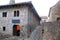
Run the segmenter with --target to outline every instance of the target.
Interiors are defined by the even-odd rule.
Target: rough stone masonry
[[[43,40],[60,40],[60,22],[58,21],[54,22],[50,22],[44,23],[44,31],[43,36]]]
[[[60,40],[60,22],[58,21],[54,22],[46,22],[41,24],[43,25],[38,26],[32,33],[30,37],[30,40]]]

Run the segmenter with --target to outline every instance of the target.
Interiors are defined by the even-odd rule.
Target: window
[[[14,11],[14,16],[16,16],[16,11]]]
[[[3,12],[2,16],[5,17],[7,17],[7,12]]]
[[[19,10],[15,11],[14,12],[14,17],[19,17]]]
[[[17,16],[19,16],[19,11],[17,11]]]
[[[44,33],[44,29],[42,29],[42,35]]]
[[[5,29],[7,28],[3,27],[3,31],[5,31]]]
[[[59,18],[58,16],[57,21],[60,21],[60,17]]]

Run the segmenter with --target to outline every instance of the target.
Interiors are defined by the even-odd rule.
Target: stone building
[[[51,22],[60,20],[60,1],[58,1],[54,6],[50,8],[49,15],[49,21],[51,21]]]
[[[10,3],[11,4],[5,5],[0,6],[0,32],[3,33],[12,35],[17,36],[19,36],[21,31],[25,31],[24,32],[27,37],[29,33],[30,34],[34,29],[37,25],[40,25],[40,21],[41,19],[37,13],[31,2],[27,2],[19,3],[15,3],[15,2],[11,0]]]
[[[44,22],[48,22],[48,17],[46,16],[41,16],[41,22],[40,23]]]

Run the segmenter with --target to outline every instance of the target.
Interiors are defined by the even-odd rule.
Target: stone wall
[[[42,38],[42,26],[37,26],[35,30],[34,30],[30,36],[29,40],[42,40],[43,36]]]
[[[31,8],[28,7],[28,24],[27,29],[29,34],[31,34],[32,31],[39,25],[40,25],[40,19],[36,16],[35,12],[33,12]]]
[[[48,23],[43,23],[44,27],[43,40],[60,40],[60,22],[46,22]]]

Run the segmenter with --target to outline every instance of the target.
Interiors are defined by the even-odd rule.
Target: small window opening
[[[60,21],[60,17],[59,18],[58,16],[57,21]]]
[[[7,30],[5,29],[7,28],[3,27],[3,31]]]
[[[44,29],[42,29],[42,35],[44,33]]]

